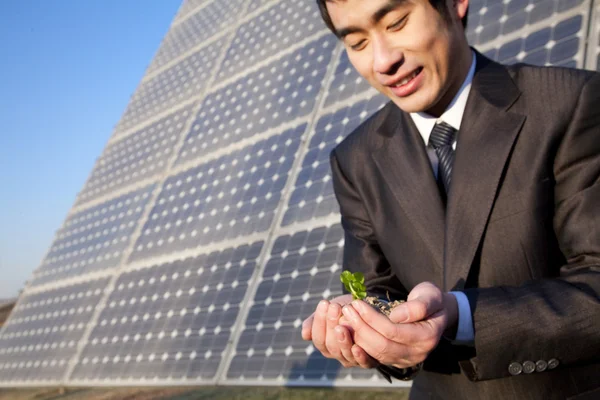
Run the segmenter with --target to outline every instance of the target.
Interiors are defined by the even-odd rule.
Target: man
[[[600,398],[600,75],[569,69],[498,65],[468,47],[464,32],[469,0],[317,0],[326,24],[343,41],[353,66],[372,85],[392,101],[344,140],[331,154],[334,187],[340,206],[345,236],[344,269],[364,272],[368,292],[381,298],[408,298],[387,317],[348,295],[322,302],[303,325],[302,335],[327,357],[338,359],[345,366],[396,368],[395,375],[402,377],[401,368],[424,365],[412,384],[411,399],[529,399]]]

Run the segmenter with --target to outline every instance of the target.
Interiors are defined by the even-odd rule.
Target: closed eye
[[[402,28],[407,20],[408,15],[406,15],[387,27],[388,30],[392,31],[396,31]]]
[[[366,45],[366,41],[367,40],[363,39],[358,42],[358,43],[351,45],[350,46],[351,49],[355,51],[358,51],[363,49]]]

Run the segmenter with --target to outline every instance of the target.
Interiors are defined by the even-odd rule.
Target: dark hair
[[[323,20],[328,28],[335,34],[336,32],[335,28],[333,24],[326,5],[327,1],[337,1],[335,0],[316,0],[320,12]],[[448,21],[449,19],[449,12],[447,8],[444,0],[429,0],[430,4]],[[462,19],[462,24],[465,31],[467,27],[468,13],[468,7],[467,12]]]

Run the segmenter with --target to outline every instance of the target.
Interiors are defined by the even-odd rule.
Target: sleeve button
[[[536,364],[534,362],[530,361],[525,361],[523,364],[523,372],[527,374],[531,374],[531,373],[535,372],[536,368]]]
[[[558,360],[553,358],[548,361],[548,369],[550,370],[554,369],[559,366],[559,362]]]
[[[514,362],[510,364],[508,369],[510,374],[515,376],[521,374],[523,370],[523,366],[519,363],[518,362]]]
[[[548,363],[544,360],[538,360],[536,363],[536,371],[539,372],[544,372],[548,367]]]

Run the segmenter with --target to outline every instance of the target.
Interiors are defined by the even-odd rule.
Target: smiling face
[[[441,115],[462,85],[471,64],[471,51],[467,43],[461,19],[467,12],[468,0],[447,0],[448,16],[444,17],[426,0],[332,0],[325,3],[337,34],[344,42],[350,61],[356,69],[372,86],[392,100],[396,105],[406,112],[426,112],[435,116]]]

